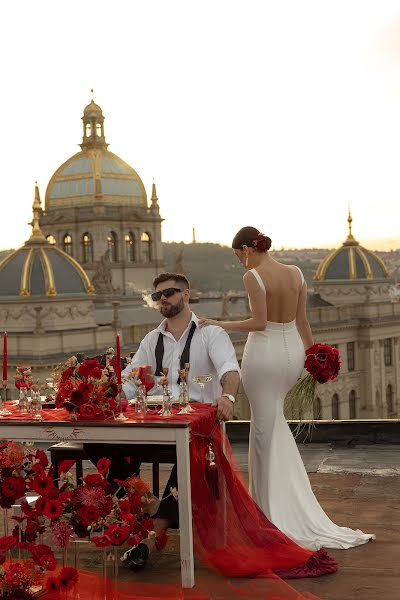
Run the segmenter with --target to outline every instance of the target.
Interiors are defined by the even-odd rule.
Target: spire
[[[353,220],[351,214],[350,206],[349,204],[348,212],[348,216],[347,220],[348,224],[348,234],[347,238],[344,243],[344,245],[357,245],[359,244],[354,237],[352,233],[352,222]]]
[[[40,228],[40,215],[42,211],[39,189],[37,181],[35,183],[35,188],[34,199],[32,207],[33,214],[33,218],[31,223],[32,227],[32,233],[29,240],[45,241],[46,239],[43,234]]]
[[[192,243],[195,244],[196,242],[196,240],[195,227],[192,227]]]
[[[92,98],[90,103],[85,107],[82,119],[83,123],[83,137],[81,147],[83,151],[90,148],[102,148],[106,149],[108,145],[105,140],[104,129],[104,118],[101,107],[96,104]],[[93,89],[91,89],[91,93],[93,94]]]
[[[152,185],[151,205],[151,209],[155,210],[159,210],[158,199],[156,189],[156,185],[154,181],[154,179]]]

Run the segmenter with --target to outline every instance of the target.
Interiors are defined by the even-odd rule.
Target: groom
[[[158,327],[145,336],[131,362],[122,374],[126,377],[133,368],[150,364],[157,375],[161,372],[163,367],[168,367],[171,391],[174,397],[179,397],[178,369],[184,368],[184,363],[190,363],[190,374],[210,374],[213,380],[204,388],[203,402],[217,406],[217,419],[227,421],[233,418],[233,407],[240,380],[240,371],[233,346],[227,333],[218,326],[198,328],[198,319],[189,306],[190,288],[188,279],[183,274],[169,273],[161,273],[153,282],[154,290],[152,300],[158,303],[160,312],[165,318]],[[175,464],[158,510],[155,516],[154,528],[157,534],[171,526],[179,527],[178,502],[170,492],[171,488],[177,488],[177,473]],[[151,551],[154,547],[154,539],[147,539],[124,555],[126,565],[136,570],[144,566]],[[123,390],[128,400],[136,395],[136,387],[132,379],[123,383]],[[113,473],[126,471],[128,463],[122,463],[115,454],[111,457]],[[200,386],[190,385],[190,400],[200,401]],[[117,449],[120,457],[132,452],[132,447],[119,447]],[[138,471],[141,463],[130,464],[131,474]],[[124,478],[126,473],[118,474],[114,477]],[[155,393],[157,389],[153,388],[149,393]],[[100,454],[104,457],[104,445]],[[136,454],[135,459],[141,458]]]

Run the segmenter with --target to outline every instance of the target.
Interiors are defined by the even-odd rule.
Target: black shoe
[[[136,546],[125,552],[122,558],[123,565],[128,568],[134,571],[138,571],[142,569],[145,565],[148,559],[149,555],[149,549],[147,545],[143,543],[141,543]]]

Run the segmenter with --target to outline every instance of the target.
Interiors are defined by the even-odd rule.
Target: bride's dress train
[[[366,543],[375,536],[361,531],[339,526],[332,522],[322,509],[313,493],[308,476],[295,441],[284,416],[283,407],[285,396],[301,374],[304,363],[304,348],[294,321],[289,323],[268,322],[266,329],[261,332],[250,332],[242,360],[242,372],[243,384],[252,410],[249,449],[249,469],[250,493],[270,521],[289,537],[306,548],[317,550],[322,547],[345,549]],[[253,269],[253,273],[264,290],[264,285],[257,271]]]

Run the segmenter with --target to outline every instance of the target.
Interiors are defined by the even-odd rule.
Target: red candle
[[[118,334],[116,337],[116,371],[117,383],[120,384],[122,383],[121,374],[121,359],[120,342],[120,338]]]
[[[3,339],[3,381],[7,381],[7,332],[4,332]]]

